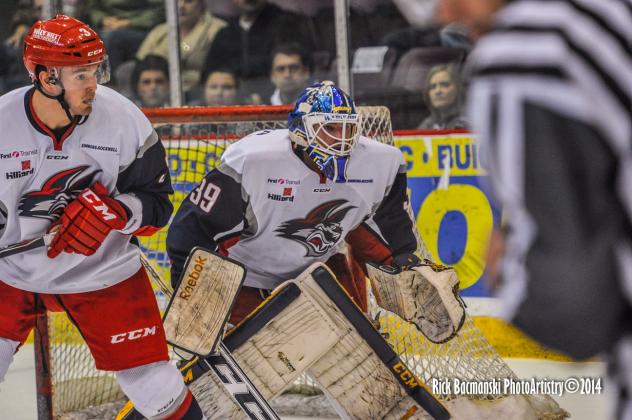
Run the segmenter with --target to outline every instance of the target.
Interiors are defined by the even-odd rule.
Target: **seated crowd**
[[[332,0],[301,2],[286,0],[177,0],[178,12],[182,87],[185,106],[208,106],[250,104],[291,104],[305,87],[319,80],[336,79],[337,63]],[[412,14],[409,8],[412,0],[351,0],[350,39],[352,52],[384,46],[378,56],[378,68],[363,69],[362,54],[358,54],[358,68],[354,54],[353,73],[357,103],[370,105],[381,104],[391,107],[391,114],[407,113],[406,119],[393,118],[394,128],[445,129],[467,128],[461,114],[462,93],[461,65],[469,47],[467,35],[453,28],[438,28],[430,23],[407,22],[403,16]],[[141,107],[169,107],[169,26],[166,22],[164,0],[63,0],[63,12],[85,19],[102,36],[107,47],[112,74],[110,86],[125,94]],[[13,0],[8,16],[13,16],[4,26],[8,29],[0,50],[0,93],[29,83],[20,61],[23,38],[26,31],[41,15],[42,0]],[[377,82],[365,76],[372,71],[378,74]],[[440,51],[429,60],[426,56],[429,50]],[[420,0],[430,7],[435,0]],[[446,55],[444,50],[457,51]],[[412,53],[423,49],[421,55]]]

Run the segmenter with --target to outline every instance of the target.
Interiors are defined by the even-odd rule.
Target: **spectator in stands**
[[[201,81],[200,77],[206,54],[212,42],[219,30],[226,26],[226,21],[210,14],[206,9],[206,0],[178,0],[178,14],[180,38],[181,73],[183,89],[186,93]],[[168,35],[169,28],[167,23],[162,23],[155,27],[145,38],[136,55],[137,60],[141,60],[149,54],[158,55],[168,59],[169,49]]]
[[[460,78],[456,66],[449,64],[448,65],[442,64],[431,68],[426,79],[424,94],[424,98],[430,110],[430,115],[420,124],[419,129],[426,130],[463,129],[468,127],[462,115],[462,92]]]
[[[92,27],[98,30],[107,48],[112,74],[120,64],[127,60],[133,59],[139,46],[152,28],[165,20],[164,0],[87,0],[86,8]]]
[[[279,44],[273,51],[271,55],[272,60],[270,79],[275,88],[274,92],[270,98],[270,104],[274,105],[289,104],[293,104],[307,86],[311,85],[311,76],[313,69],[313,63],[310,54],[300,45],[296,43]]]
[[[131,79],[132,87],[137,105],[141,107],[154,108],[168,106],[170,93],[169,86],[169,68],[168,63],[163,57],[154,55],[148,55],[142,60],[138,62],[133,71]]]
[[[235,105],[239,103],[238,96],[238,79],[236,75],[228,69],[219,69],[209,72],[204,81],[203,92],[203,100],[198,105],[215,106],[220,106]]]
[[[240,76],[242,89],[249,103],[260,103],[272,93],[270,88],[269,79],[270,59],[269,54],[275,45],[286,42],[298,42],[310,49],[315,45],[309,33],[306,19],[284,11],[264,0],[234,0],[240,11],[240,15],[238,19],[231,22],[218,33],[210,48],[205,61],[204,70],[211,71],[219,67],[229,66],[233,71]]]

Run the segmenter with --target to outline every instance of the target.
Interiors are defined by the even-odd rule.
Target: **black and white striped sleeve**
[[[473,130],[480,138],[490,171],[495,196],[500,200],[508,222],[508,248],[502,272],[508,284],[501,293],[506,318],[511,318],[526,331],[554,347],[569,349],[572,341],[586,336],[571,330],[572,319],[566,320],[567,334],[556,328],[543,329],[535,325],[554,309],[559,313],[578,314],[565,304],[582,306],[587,321],[581,323],[581,328],[595,331],[590,344],[603,343],[605,330],[593,324],[606,302],[600,301],[590,285],[596,276],[617,278],[615,252],[632,219],[632,187],[629,181],[632,171],[632,10],[626,1],[526,0],[512,3],[500,12],[494,30],[483,38],[470,58],[471,80],[468,101],[468,111]],[[556,306],[552,306],[551,295],[557,295]]]

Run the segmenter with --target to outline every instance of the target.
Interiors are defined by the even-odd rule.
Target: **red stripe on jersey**
[[[392,261],[392,253],[390,248],[373,232],[364,224],[362,224],[348,234],[346,240],[351,247],[353,258],[362,264],[370,261],[383,264],[390,265]]]
[[[150,226],[152,225],[148,225],[139,228],[132,233],[132,235],[137,236],[151,236],[153,235],[161,229],[160,227]]]
[[[239,242],[240,238],[240,236],[236,236],[229,239],[223,241],[218,244],[218,251],[221,255],[226,256],[230,255],[229,254],[229,248],[233,246]]]
[[[28,109],[33,121],[37,124],[38,128],[44,132],[50,137],[53,142],[54,150],[58,151],[62,150],[63,143],[70,135],[73,131],[77,124],[78,120],[75,118],[59,140],[51,129],[42,122],[35,112],[33,105],[33,100],[34,90],[29,99],[28,104],[30,109]]]

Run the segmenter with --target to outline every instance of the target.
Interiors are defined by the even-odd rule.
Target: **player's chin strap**
[[[58,81],[62,90],[59,95],[50,95],[43,89],[38,79],[33,82],[38,91],[46,97],[50,99],[57,100],[71,123],[77,121],[77,124],[81,124],[86,121],[80,116],[74,116],[70,113],[70,109],[68,104],[64,98],[65,94],[65,88],[62,86],[60,81]]]

